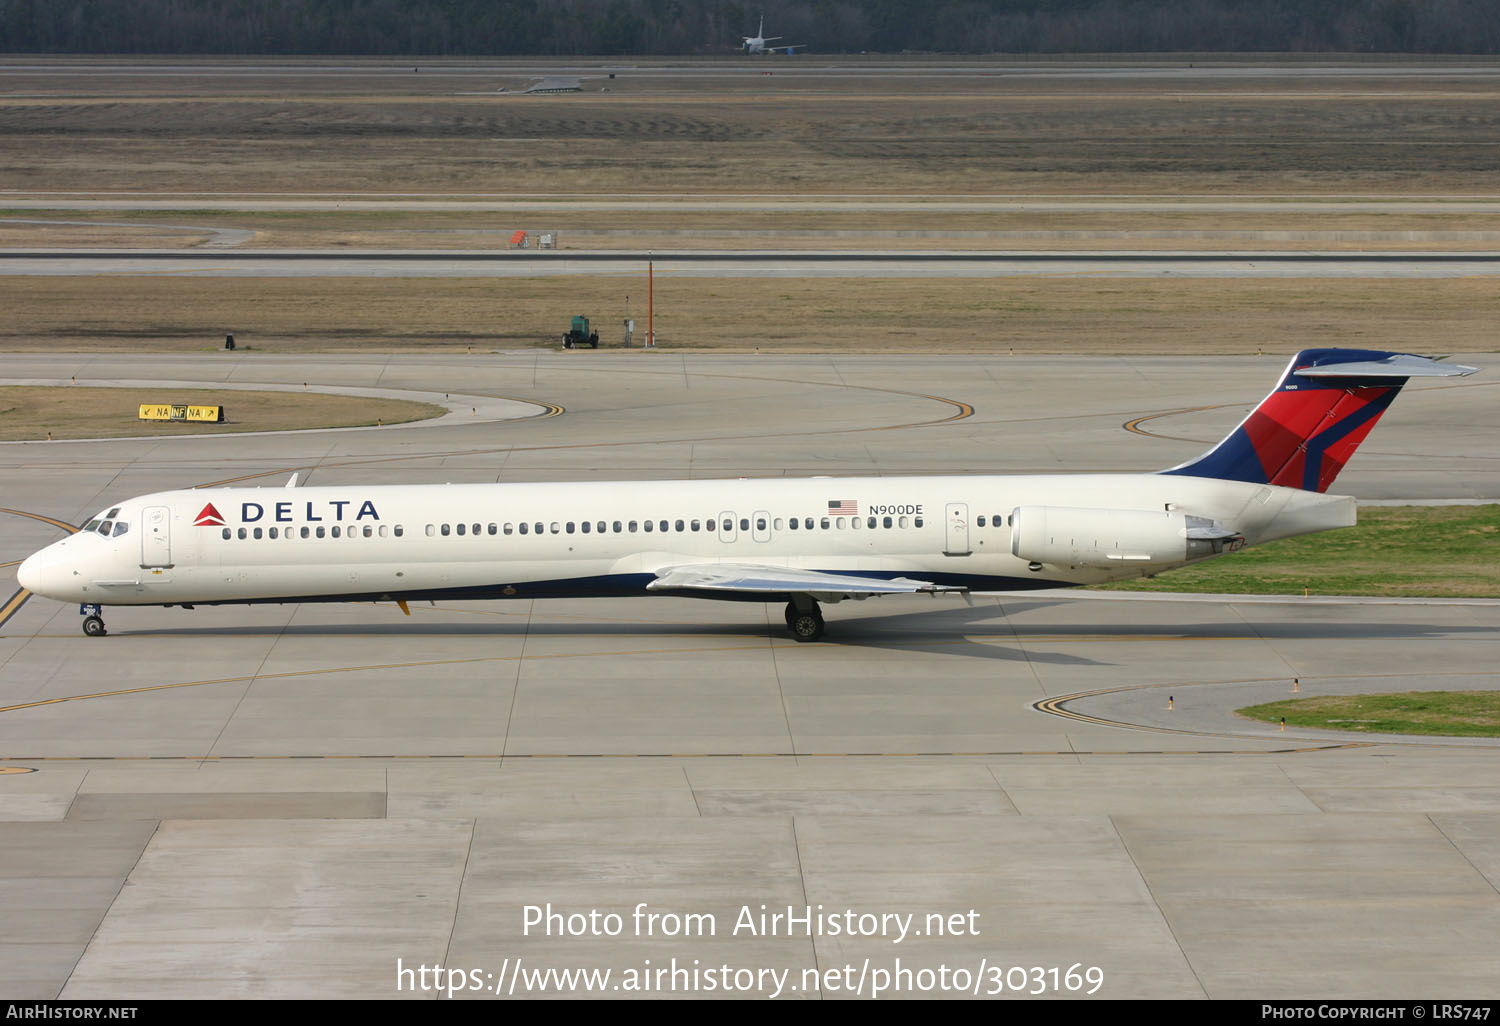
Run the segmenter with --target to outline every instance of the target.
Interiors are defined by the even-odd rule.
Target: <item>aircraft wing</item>
[[[682,589],[739,592],[749,594],[808,594],[816,597],[831,596],[860,598],[874,595],[947,592],[961,592],[967,589],[907,578],[885,579],[802,569],[744,564],[698,564],[663,568],[647,586],[647,590],[673,590]]]

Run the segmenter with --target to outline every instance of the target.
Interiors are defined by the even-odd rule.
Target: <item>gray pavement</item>
[[[1500,792],[1496,744],[1285,733],[1234,716],[1233,709],[1299,688],[1299,694],[1441,686],[1492,689],[1500,665],[1500,605],[1487,603],[1091,598],[1063,593],[953,600],[914,597],[829,607],[830,641],[803,646],[786,639],[777,609],[675,599],[413,606],[411,619],[380,605],[108,610],[108,639],[84,638],[74,609],[34,598],[0,629],[0,995],[11,997],[437,997],[432,976],[396,970],[455,969],[466,983],[552,996],[583,990],[526,979],[531,970],[609,969],[608,996],[722,996],[706,972],[781,997],[843,998],[883,970],[917,970],[904,985],[983,992],[1032,985],[1031,967],[1100,968],[1099,997],[1492,997],[1500,983]],[[114,497],[249,474],[370,482],[1143,469],[1169,466],[1203,450],[1258,400],[1283,360],[684,356],[668,352],[152,357],[14,354],[9,379],[154,379],[486,395],[566,407],[564,415],[473,424],[461,416],[421,429],[0,445],[5,507],[76,521]],[[1500,411],[1485,372],[1457,387],[1413,386],[1400,397],[1338,483],[1360,497],[1438,500],[1500,498]],[[0,514],[0,563],[20,558],[58,535],[42,521]],[[856,934],[759,928],[762,911],[852,922]],[[909,936],[878,932],[881,916],[911,916]],[[617,936],[597,935],[587,916],[620,916]],[[1122,430],[1133,417],[1218,404]],[[973,417],[943,422],[953,408],[929,396],[972,404]],[[564,917],[527,926],[529,905]]]

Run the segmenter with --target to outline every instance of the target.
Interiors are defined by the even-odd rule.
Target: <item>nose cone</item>
[[[24,588],[34,593],[45,594],[45,587],[46,575],[44,565],[43,553],[39,552],[29,557],[21,563],[17,571],[18,583]]]

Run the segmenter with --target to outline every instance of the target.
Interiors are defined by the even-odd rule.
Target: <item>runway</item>
[[[630,252],[617,250],[536,252],[530,251],[266,251],[217,249],[196,251],[76,250],[0,251],[0,276],[173,275],[191,277],[320,277],[439,278],[640,275],[649,260],[657,274],[692,278],[996,278],[1048,275],[1087,275],[1115,278],[1449,278],[1500,275],[1500,252],[1085,252],[848,251],[815,252],[791,250]]]
[[[599,600],[394,607],[368,605],[108,610],[109,638],[84,639],[74,609],[33,597],[0,630],[0,771],[0,799],[0,901],[8,923],[0,991],[15,997],[435,997],[396,968],[440,964],[505,995],[569,993],[529,970],[610,969],[598,992],[617,997],[626,974],[665,967],[755,969],[746,992],[805,998],[870,995],[880,970],[949,968],[1013,997],[1034,966],[1102,970],[1097,997],[1484,998],[1500,983],[1500,801],[1496,744],[1280,730],[1232,714],[1269,696],[1412,688],[1494,688],[1500,657],[1500,603],[1096,596],[1045,593],[975,599],[902,598],[827,607],[830,641],[806,646],[786,640],[778,611],[734,603]],[[0,445],[6,507],[74,523],[113,499],[162,488],[301,473],[310,484],[1157,469],[1188,459],[1222,436],[1264,392],[1282,358],[779,357],[527,352],[477,356],[9,356],[8,378],[187,381],[470,394],[523,401],[554,416],[325,433]],[[1485,372],[1460,387],[1409,385],[1339,481],[1340,490],[1371,499],[1500,499],[1500,410]],[[922,935],[736,929],[761,910],[910,916]],[[527,907],[620,916],[617,936],[527,927]],[[0,564],[57,538],[53,523],[0,513]],[[712,934],[644,925],[632,913],[712,917]],[[670,996],[718,996],[690,976]]]
[[[925,59],[913,56],[800,54],[795,56],[751,56],[733,53],[707,59],[607,60],[500,58],[478,61],[455,58],[426,59],[342,58],[331,64],[325,58],[260,60],[237,57],[207,57],[200,61],[120,60],[113,55],[95,59],[34,62],[34,58],[12,57],[0,62],[0,74],[20,79],[141,77],[146,79],[219,78],[255,80],[295,78],[365,80],[375,78],[409,85],[415,72],[430,77],[493,78],[497,76],[618,75],[657,78],[744,77],[769,73],[779,76],[822,79],[897,78],[978,78],[1011,77],[1051,79],[1211,81],[1215,80],[1404,78],[1482,80],[1500,75],[1490,63],[1472,58],[1433,62],[1274,60],[1257,55],[1254,63],[1217,58],[1097,61],[1083,66],[1076,61],[998,59],[991,57]]]

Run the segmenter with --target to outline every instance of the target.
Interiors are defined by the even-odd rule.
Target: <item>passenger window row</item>
[[[425,524],[426,537],[469,537],[558,534],[686,533],[752,531],[752,518],[713,518],[654,520]],[[925,519],[920,516],[835,516],[831,517],[753,518],[753,531],[795,531],[923,528]],[[404,537],[404,525],[348,525],[221,529],[223,540],[295,539]],[[124,522],[90,521],[83,530],[118,536],[129,528]],[[1005,518],[997,515],[992,518],[994,526],[1002,526]],[[979,516],[978,527],[986,526],[986,516]]]
[[[427,537],[561,534],[688,533],[721,531],[725,533],[752,531],[752,519],[747,517],[737,519],[712,517],[703,519],[605,521],[531,522],[435,524],[426,524],[425,533]],[[923,517],[841,517],[754,518],[754,530],[831,530],[923,527]]]
[[[221,536],[225,541],[234,538],[259,540],[263,538],[274,540],[280,538],[288,540],[296,538],[359,538],[387,537],[388,533],[398,538],[404,535],[403,525],[367,525],[362,526],[352,525],[345,527],[338,525],[294,528],[260,527],[249,528],[241,527],[236,530],[226,527],[222,529]]]

